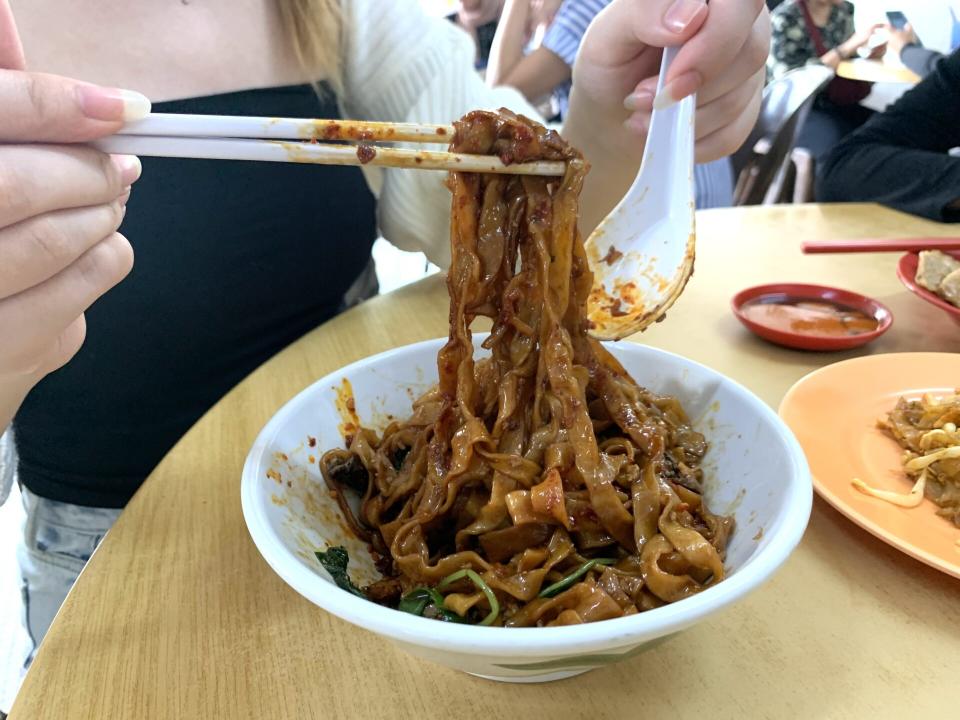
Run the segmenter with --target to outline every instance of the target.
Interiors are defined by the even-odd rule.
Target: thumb
[[[150,102],[146,97],[136,92],[102,87],[58,76],[11,70],[0,70],[0,108],[4,109],[0,121],[0,142],[41,142],[60,143],[83,142],[117,132],[125,122],[141,119],[150,113]]]
[[[26,66],[22,48],[10,6],[7,0],[0,0],[0,68],[16,70],[23,70]]]

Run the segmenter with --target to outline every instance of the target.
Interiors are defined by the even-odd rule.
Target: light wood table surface
[[[855,526],[818,499],[803,543],[772,581],[736,606],[636,658],[568,680],[540,685],[497,684],[412,658],[380,638],[325,613],[288,588],[261,559],[248,536],[241,516],[239,487],[242,464],[256,434],[283,403],[314,380],[371,352],[446,334],[447,301],[441,278],[435,277],[367,303],[322,326],[271,360],[220,401],[172,450],[135,497],[85,569],[41,647],[12,713],[13,720],[88,718],[524,718],[857,718],[956,717],[960,654],[960,582],[907,557]],[[747,333],[729,312],[729,297],[746,286],[775,281],[808,281],[833,284],[879,298],[893,310],[897,320],[889,333],[864,351],[870,353],[912,350],[960,351],[960,329],[939,311],[903,290],[893,272],[898,255],[801,256],[798,243],[805,238],[954,234],[957,229],[919,220],[871,205],[846,206],[789,206],[709,211],[698,215],[698,268],[687,290],[665,321],[641,337],[643,341],[704,363],[742,382],[775,408],[790,384],[811,370],[858,353],[809,354],[771,346]]]
[[[908,68],[894,65],[879,60],[863,58],[855,58],[841,61],[838,66],[836,72],[838,76],[849,79],[878,83],[900,83],[915,84],[922,80],[918,75]]]

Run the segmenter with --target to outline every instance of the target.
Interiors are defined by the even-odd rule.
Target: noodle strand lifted
[[[691,427],[678,400],[639,387],[612,355],[587,335],[586,305],[592,278],[577,225],[578,199],[587,167],[582,157],[557,135],[526,118],[504,111],[472,112],[457,123],[452,152],[499,155],[505,162],[564,160],[568,166],[564,178],[502,176],[454,172],[449,180],[452,196],[449,339],[438,355],[439,385],[415,401],[410,419],[389,424],[381,437],[364,428],[348,439],[348,450],[330,450],[320,459],[321,472],[356,534],[367,542],[385,578],[364,590],[370,600],[438,619],[512,626],[562,625],[621,617],[682,599],[724,579],[723,554],[734,520],[711,514],[703,504],[701,462],[708,445]],[[491,335],[483,342],[491,357],[475,361],[471,325],[480,315],[493,320]],[[347,496],[359,493],[359,511],[355,515]]]

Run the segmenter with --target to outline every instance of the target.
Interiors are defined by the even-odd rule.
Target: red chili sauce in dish
[[[827,301],[821,301],[785,298],[784,296],[768,296],[758,298],[743,305],[741,311],[750,321],[784,332],[806,335],[837,337],[856,335],[872,332],[878,329],[880,322],[876,318],[854,309]]]

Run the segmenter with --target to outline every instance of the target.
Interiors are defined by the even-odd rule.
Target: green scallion
[[[555,583],[545,588],[539,593],[538,597],[543,598],[549,598],[554,597],[575,584],[576,581],[587,573],[597,565],[613,565],[617,560],[605,558],[596,558],[588,561],[583,564],[576,570]]]
[[[471,569],[465,569],[455,572],[443,579],[437,586],[437,590],[442,590],[458,580],[465,578],[469,579],[486,597],[491,609],[489,613],[484,619],[480,621],[479,625],[491,625],[498,617],[500,610],[499,602],[494,592],[480,576],[480,575]]]

